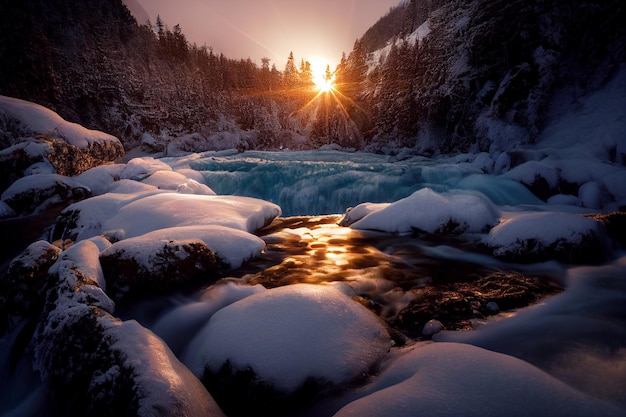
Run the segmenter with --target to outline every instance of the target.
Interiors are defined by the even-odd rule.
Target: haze
[[[153,24],[158,14],[170,28],[179,23],[189,42],[212,47],[214,51],[235,59],[249,57],[259,65],[263,57],[269,57],[279,70],[283,69],[290,51],[294,53],[297,63],[302,59],[328,62],[332,67],[340,62],[342,52],[351,52],[355,40],[359,37],[392,7],[398,4],[400,0],[327,0],[307,1],[285,0],[177,0],[135,0],[144,8]],[[146,22],[137,17],[140,24]]]

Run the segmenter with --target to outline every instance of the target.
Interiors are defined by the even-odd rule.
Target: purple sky
[[[179,23],[189,42],[213,47],[215,53],[222,53],[230,58],[250,58],[260,65],[262,57],[269,57],[279,70],[283,70],[289,53],[293,51],[297,63],[303,58],[312,62],[322,60],[334,66],[339,62],[342,52],[350,53],[356,39],[360,36],[392,7],[399,4],[400,0],[193,0],[135,0],[145,9],[153,23],[158,13],[170,29]]]

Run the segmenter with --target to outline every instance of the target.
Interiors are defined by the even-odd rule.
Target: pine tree
[[[284,74],[284,81],[287,87],[291,87],[295,86],[298,82],[299,77],[298,75],[298,71],[295,64],[294,59],[293,52],[290,52],[285,69]]]

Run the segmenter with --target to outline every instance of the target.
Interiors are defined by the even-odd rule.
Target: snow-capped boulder
[[[214,253],[199,239],[173,240],[143,239],[139,237],[118,242],[102,252],[100,259],[107,282],[108,291],[114,299],[160,294],[174,290],[186,283],[214,277],[220,266]]]
[[[360,380],[376,368],[391,346],[389,335],[382,323],[370,311],[333,287],[319,285],[297,284],[264,291],[229,305],[215,313],[187,349],[183,360],[198,377],[203,377],[218,401],[223,400],[231,407],[240,411],[248,407],[258,407],[271,414],[283,407],[301,406],[324,391]]]
[[[574,263],[599,262],[605,259],[605,251],[607,239],[605,230],[599,222],[576,214],[549,212],[532,212],[515,215],[503,221],[491,230],[488,236],[483,239],[483,243],[490,248],[495,256],[511,261],[520,262],[539,262],[553,259]]]
[[[439,194],[430,189],[426,188],[417,191],[410,196],[377,210],[373,211],[351,225],[352,228],[374,230],[398,234],[421,233],[475,233],[487,231],[498,222],[499,214],[495,206],[485,198],[477,194],[459,193]],[[354,210],[361,211],[358,205]]]
[[[86,187],[73,178],[63,176],[56,174],[40,174],[23,177],[16,181],[6,190],[1,194],[1,200],[11,207],[16,213],[24,215],[39,212],[58,204],[73,200],[81,200],[90,196],[92,192]]]
[[[424,346],[417,346],[397,358],[369,385],[360,392],[363,397],[348,404],[336,413],[335,417],[357,416],[362,417],[410,417],[418,415],[437,416],[545,416],[619,416],[623,411],[614,406],[580,392],[526,362],[510,356],[469,345],[453,343],[434,343]]]
[[[0,96],[0,117],[6,119],[4,125],[10,129],[17,142],[0,153],[0,166],[4,172],[11,172],[13,177],[11,182],[23,175],[25,170],[33,164],[48,161],[54,169],[57,174],[71,176],[77,175],[88,169],[114,160],[124,155],[124,150],[121,143],[117,138],[103,132],[88,129],[80,125],[66,121],[54,112],[36,104],[18,99]],[[10,184],[6,182],[0,182],[1,190]]]
[[[515,180],[525,185],[538,197],[546,201],[550,196],[558,193],[558,187],[560,179],[560,175],[558,169],[551,164],[544,161],[539,161],[531,160],[513,168],[501,175],[502,177]]]

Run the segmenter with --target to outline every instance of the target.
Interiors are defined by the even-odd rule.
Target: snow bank
[[[594,398],[583,394],[527,363],[515,358],[468,345],[449,343],[436,343],[416,347],[393,361],[373,382],[363,390],[364,397],[349,404],[336,413],[335,417],[357,416],[362,417],[390,416],[411,417],[418,415],[433,416],[555,416],[619,416],[622,411]]]
[[[498,210],[486,199],[476,194],[460,193],[439,194],[430,189],[422,189],[408,197],[374,211],[352,224],[351,228],[374,230],[400,234],[405,234],[417,232],[427,233],[448,232],[460,233],[467,232],[483,232],[497,223],[499,218]],[[362,210],[357,206],[355,210]]]
[[[48,109],[37,104],[9,97],[0,96],[0,111],[10,117],[19,121],[26,134],[40,134],[44,135],[49,134],[60,137],[70,144],[80,148],[87,148],[91,143],[101,142],[113,142],[120,143],[117,138],[103,132],[88,129],[76,123],[67,122],[56,113]]]
[[[317,378],[336,384],[346,383],[365,375],[381,360],[390,347],[390,339],[385,328],[374,315],[362,306],[332,287],[303,284],[297,284],[265,291],[245,298],[220,310],[212,317],[187,350],[184,361],[197,376],[202,376],[206,367],[216,373],[228,360],[235,369],[243,370],[249,367],[256,373],[259,381],[269,384],[279,390],[290,393],[301,387],[308,378]]]

